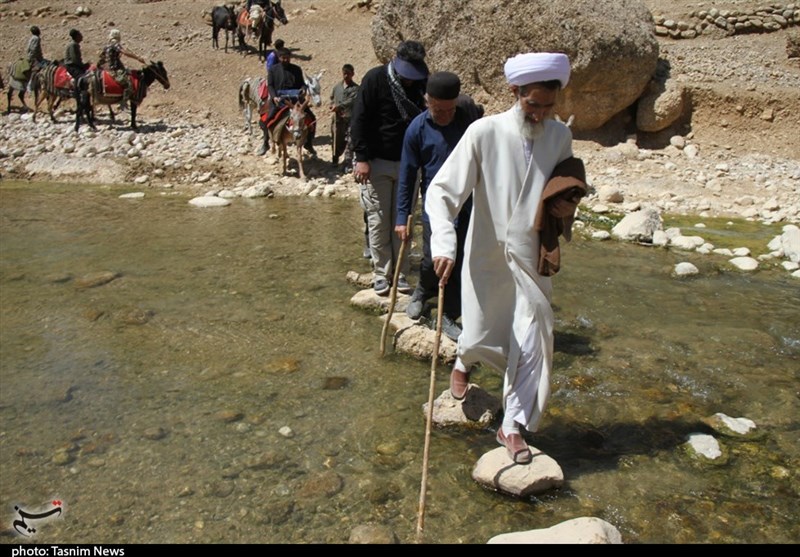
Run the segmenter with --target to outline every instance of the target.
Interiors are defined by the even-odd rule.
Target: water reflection
[[[239,200],[227,209],[195,209],[182,196],[150,196],[138,201],[117,199],[122,190],[4,183],[0,187],[0,498],[8,510],[18,503],[35,504],[58,497],[67,504],[63,518],[41,527],[37,542],[219,542],[252,543],[346,542],[353,526],[368,523],[388,525],[403,542],[413,542],[416,522],[430,364],[395,354],[379,359],[380,321],[348,305],[354,289],[343,280],[348,269],[367,270],[361,255],[362,222],[355,202],[314,199]],[[551,403],[535,444],[559,461],[567,477],[564,489],[527,500],[516,500],[481,489],[469,476],[476,459],[496,445],[490,432],[433,432],[426,513],[426,540],[434,543],[483,542],[497,533],[546,527],[579,516],[598,516],[618,526],[626,542],[798,542],[798,375],[800,355],[800,293],[787,274],[767,271],[749,275],[720,270],[715,258],[580,240],[566,248],[564,269],[556,280],[556,366]],[[750,440],[721,439],[727,457],[724,464],[697,467],[681,455],[687,433],[708,431],[700,419],[717,412],[754,419],[761,434]],[[692,281],[669,278],[673,264],[689,259],[702,270]],[[501,378],[481,370],[473,380],[499,393]],[[106,271],[118,276],[94,288],[81,283]],[[3,525],[6,543],[14,542],[10,515]],[[440,366],[438,389],[446,388],[447,370]]]

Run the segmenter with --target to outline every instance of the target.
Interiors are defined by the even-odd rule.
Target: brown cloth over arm
[[[556,165],[543,191],[535,222],[535,228],[540,234],[540,251],[538,267],[539,274],[545,276],[553,276],[560,270],[560,255],[559,236],[563,236],[568,242],[571,238],[571,229],[580,199],[586,195],[587,190],[584,165],[581,159],[571,157]],[[556,217],[550,213],[554,202],[559,199],[567,202],[573,206],[571,213],[567,216]]]

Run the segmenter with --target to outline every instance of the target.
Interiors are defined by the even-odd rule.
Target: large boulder
[[[372,24],[373,46],[379,60],[385,62],[392,58],[401,40],[418,40],[426,47],[428,64],[432,71],[449,70],[460,75],[466,91],[491,108],[509,106],[511,99],[503,71],[504,60],[518,53],[533,51],[556,51],[566,53],[572,62],[573,76],[558,105],[558,113],[565,121],[571,115],[575,116],[573,128],[577,130],[592,130],[600,127],[617,113],[633,104],[646,88],[656,69],[658,50],[652,15],[639,0],[619,0],[615,2],[596,2],[592,0],[571,0],[560,2],[549,0],[510,0],[499,2],[468,0],[409,3],[405,0],[383,0]]]

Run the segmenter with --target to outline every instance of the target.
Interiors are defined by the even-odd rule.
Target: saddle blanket
[[[58,66],[54,73],[54,87],[57,89],[74,89],[74,81],[72,77],[67,70],[65,66]]]
[[[102,73],[103,95],[107,97],[123,96],[124,88],[109,72],[103,70]],[[133,70],[129,72],[129,78],[134,91],[138,91],[139,75],[137,71]]]

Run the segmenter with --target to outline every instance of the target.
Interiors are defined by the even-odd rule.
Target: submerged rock
[[[353,544],[394,544],[398,543],[397,537],[391,529],[385,526],[379,525],[357,525],[351,531],[348,543]]]

